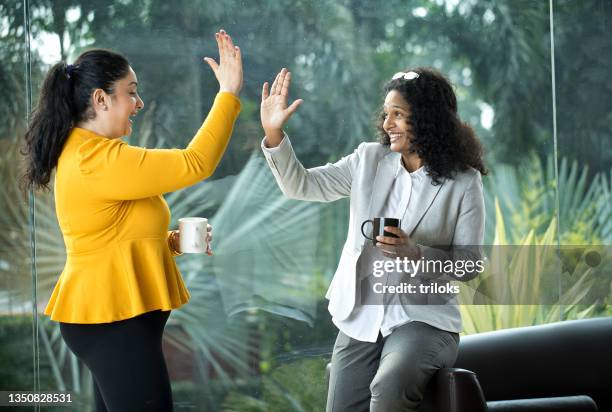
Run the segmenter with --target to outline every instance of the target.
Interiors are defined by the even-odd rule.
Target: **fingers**
[[[212,256],[212,242],[213,238],[212,233],[212,227],[209,223],[207,226],[206,243],[206,254],[210,256]]]
[[[230,35],[224,32],[224,39],[225,55],[227,59],[231,58],[236,61],[241,61],[241,55],[240,55],[238,46],[235,46],[232,39]]]
[[[401,245],[405,244],[405,240],[401,238],[397,238],[388,236],[376,236],[376,240],[382,244],[395,245]]]
[[[288,97],[291,81],[291,73],[284,67],[277,75],[273,83],[269,94],[273,95],[278,94],[284,97]],[[301,102],[301,100],[293,107],[294,111]]]
[[[216,73],[219,67],[219,66],[215,60],[211,58],[207,57],[204,57],[203,60],[206,61],[213,71],[215,73]]]
[[[278,85],[280,80],[281,74],[282,74],[284,69],[282,69],[277,75],[272,85],[270,92],[271,95],[277,94]]]
[[[215,33],[215,38],[217,42],[219,57],[220,64],[222,64],[223,63],[225,59],[225,55],[224,38],[220,32],[216,32],[218,33]]]
[[[401,238],[405,238],[409,237],[407,235],[404,231],[397,227],[389,226],[385,226],[384,229],[384,231],[391,233],[400,237]]]
[[[269,95],[269,91],[268,82],[265,82],[262,87],[262,103]]]
[[[224,43],[225,46],[227,51],[233,53],[235,49],[235,45],[234,45],[230,35],[226,33],[222,28],[220,31],[221,33],[224,37],[225,42]]]
[[[408,243],[408,235],[404,231],[397,227],[385,226],[384,231],[392,234],[398,237],[386,236],[382,236],[380,235],[376,237],[377,241],[393,245],[402,245]]]
[[[299,99],[295,101],[287,108],[287,110],[291,116],[303,102],[303,100],[301,99]]]
[[[280,93],[283,96],[288,96],[289,92],[289,88],[291,80],[291,73],[287,71],[285,71],[285,73],[282,79],[282,83]]]
[[[240,46],[234,46],[234,55],[236,59],[237,65],[238,63],[241,67],[242,65],[242,60],[241,49],[238,47]]]
[[[233,41],[230,35],[225,32],[222,28],[219,32],[215,33],[215,38],[216,38],[219,51],[220,61],[221,65],[228,60],[235,57],[238,62],[241,63],[241,55],[239,47],[234,45]]]

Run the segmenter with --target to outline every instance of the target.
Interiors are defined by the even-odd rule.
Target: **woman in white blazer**
[[[262,150],[280,188],[286,196],[302,200],[328,202],[350,196],[350,217],[348,233],[339,264],[326,296],[329,300],[329,311],[339,331],[334,347],[327,404],[327,412],[351,411],[414,411],[418,408],[428,381],[438,369],[453,366],[457,355],[461,318],[451,280],[470,280],[479,273],[480,251],[484,234],[484,205],[481,176],[487,173],[482,160],[482,149],[472,129],[458,118],[456,97],[451,85],[443,75],[431,68],[414,68],[396,74],[384,86],[385,97],[378,126],[380,134],[378,143],[363,143],[351,154],[332,164],[306,170],[296,157],[288,137],[281,129],[302,102],[300,98],[288,106],[287,101],[292,74],[283,68],[271,86],[262,85],[261,119],[265,134]],[[400,227],[385,227],[387,233],[371,242],[361,234],[362,222],[375,217],[389,217],[401,219]],[[413,293],[399,287],[406,278],[413,287]],[[452,264],[448,266],[424,265],[436,261]],[[424,266],[406,266],[420,261]],[[398,265],[384,266],[390,261]]]

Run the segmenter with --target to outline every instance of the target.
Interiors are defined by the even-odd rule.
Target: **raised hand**
[[[263,85],[260,112],[262,126],[266,134],[266,138],[268,146],[273,147],[279,144],[282,139],[282,128],[287,121],[303,101],[302,99],[295,100],[290,106],[287,106],[288,97],[291,80],[291,73],[284,67],[277,75],[270,89],[267,81]]]
[[[229,92],[237,96],[242,88],[243,78],[243,74],[241,52],[239,47],[234,45],[232,39],[224,30],[220,30],[215,35],[219,51],[219,64],[213,58],[205,57],[203,58],[209,65],[213,71],[220,85],[220,92]]]

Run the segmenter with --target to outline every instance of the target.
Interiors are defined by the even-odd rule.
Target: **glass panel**
[[[474,333],[560,320],[553,300],[547,299],[547,305],[537,305],[542,290],[524,290],[524,284],[532,284],[534,277],[545,277],[538,265],[550,256],[557,244],[556,231],[555,181],[547,166],[555,161],[553,140],[549,17],[548,3],[523,1],[457,2],[424,3],[412,11],[412,20],[405,23],[405,29],[394,28],[398,45],[389,55],[390,66],[396,63],[432,65],[447,73],[456,86],[461,118],[473,126],[483,142],[490,174],[483,179],[487,217],[485,243],[490,263],[479,277],[467,283],[472,292],[485,290],[491,296],[511,295],[512,299],[492,299],[498,305],[480,305],[466,304],[461,307],[465,334]],[[557,275],[546,276],[547,287],[558,287]],[[517,260],[526,259],[526,266],[511,265],[500,257]],[[508,245],[553,245],[547,251],[539,247],[512,247]],[[497,276],[495,264],[501,264],[503,276]],[[474,297],[463,301],[479,303]],[[396,21],[395,26],[404,24]]]
[[[38,350],[36,360],[39,366],[39,385],[41,391],[51,391],[72,392],[71,404],[56,406],[46,406],[44,410],[55,411],[93,411],[93,405],[91,397],[91,375],[68,349],[61,337],[58,323],[50,321],[43,313],[49,299],[50,294],[64,266],[66,256],[63,240],[56,217],[53,192],[53,175],[47,191],[41,190],[36,192],[33,204],[35,209],[36,282],[37,288],[36,292],[38,313]],[[44,76],[53,63],[64,59],[67,53],[75,48],[60,43],[58,34],[71,29],[69,22],[74,16],[74,9],[66,9],[64,4],[54,3],[51,8],[48,3],[39,1],[30,1],[31,46],[32,64],[31,70],[32,104],[36,104]],[[71,34],[65,34],[66,40],[70,42]]]
[[[19,145],[25,129],[26,97],[26,74],[24,58],[26,47],[24,40],[24,11],[22,3],[10,5],[0,4],[0,88],[1,92],[0,105],[0,203],[0,284],[0,375],[0,390],[30,391],[34,389],[35,375],[33,340],[34,333],[32,303],[32,280],[31,267],[30,228],[28,220],[28,202],[19,190],[17,182],[19,175]],[[33,407],[19,407],[14,410],[33,410]]]
[[[612,242],[612,156],[610,114],[612,106],[611,87],[608,79],[612,56],[609,51],[612,44],[609,20],[612,15],[612,4],[604,0],[589,0],[585,1],[564,0],[555,2],[554,8],[557,118],[558,129],[560,237],[568,261],[567,276],[584,277],[586,282],[583,304],[572,310],[571,318],[610,316],[612,312],[610,305],[610,286],[612,279],[610,246]]]

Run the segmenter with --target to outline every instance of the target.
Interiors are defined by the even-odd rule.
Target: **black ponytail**
[[[58,160],[71,129],[79,122],[95,118],[95,114],[90,104],[92,92],[99,88],[109,94],[113,94],[115,82],[126,76],[129,70],[129,63],[126,58],[119,54],[108,50],[96,49],[82,53],[73,65],[68,65],[64,62],[57,63],[49,71],[43,82],[37,105],[34,110],[26,132],[22,153],[25,157],[25,172],[21,179],[21,186],[24,191],[31,188],[38,189],[48,189],[53,169],[57,166]]]

